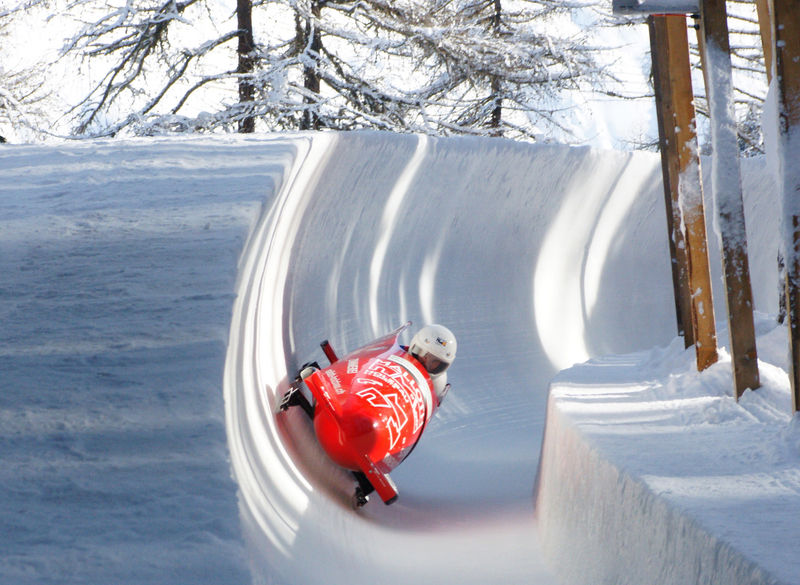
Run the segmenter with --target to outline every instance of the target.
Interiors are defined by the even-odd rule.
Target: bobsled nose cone
[[[340,418],[336,418],[328,412],[323,411],[318,413],[314,421],[315,432],[319,442],[330,458],[339,465],[348,469],[359,470],[358,457],[365,455],[372,456],[379,441],[379,422],[370,417],[357,411],[345,411]]]
[[[369,454],[376,443],[378,423],[369,417],[359,413],[356,413],[344,420],[340,426],[346,440],[350,446],[359,452]]]

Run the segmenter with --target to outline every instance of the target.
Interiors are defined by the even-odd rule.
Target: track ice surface
[[[557,371],[595,355],[625,352],[667,343],[675,334],[658,160],[654,156],[552,146],[535,146],[490,139],[442,139],[374,133],[320,134],[311,141],[298,139],[298,154],[275,199],[254,230],[242,260],[226,368],[227,428],[249,554],[257,583],[553,583],[537,544],[533,493],[544,421],[547,384]],[[387,508],[375,500],[357,513],[349,508],[352,481],[321,454],[302,412],[274,416],[274,407],[300,363],[324,359],[317,344],[326,337],[341,355],[406,321],[444,323],[456,333],[460,351],[450,374],[452,390],[415,452],[392,475],[400,490],[400,502]]]
[[[548,383],[556,373],[588,358],[666,345],[675,337],[659,163],[657,156],[483,139],[442,139],[374,133],[322,134],[246,138],[104,141],[42,147],[5,145],[0,152],[0,423],[0,582],[17,584],[208,583],[348,584],[553,583],[540,552],[533,502]],[[324,359],[317,344],[326,337],[342,354],[407,321],[445,323],[459,338],[459,354],[449,378],[454,387],[412,456],[393,473],[401,499],[390,508],[374,501],[357,513],[350,508],[352,481],[320,452],[302,412],[274,415],[275,403],[300,363]],[[766,258],[774,248],[754,241]]]

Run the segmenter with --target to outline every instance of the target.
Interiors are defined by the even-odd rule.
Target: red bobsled
[[[366,504],[368,494],[374,489],[387,505],[399,497],[396,487],[388,475],[413,449],[439,403],[430,375],[422,364],[398,344],[398,336],[411,325],[407,324],[340,359],[327,341],[322,342],[322,347],[331,364],[321,370],[317,363],[309,364],[301,370],[281,405],[281,410],[300,404],[312,418],[317,440],[330,458],[341,467],[352,471],[358,483],[353,504],[360,506]],[[304,382],[313,397],[313,406],[300,390]]]

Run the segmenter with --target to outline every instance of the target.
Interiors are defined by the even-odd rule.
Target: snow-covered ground
[[[731,399],[729,360],[697,375],[691,354],[676,340],[659,161],[654,155],[520,144],[499,140],[352,133],[217,139],[146,140],[0,149],[0,386],[0,527],[0,582],[17,583],[575,583],[800,582],[798,561],[790,554],[800,498],[800,431],[789,415],[784,333],[766,313],[775,312],[777,213],[759,165],[745,167],[748,220],[764,388],[736,403]],[[406,320],[446,323],[459,337],[459,354],[450,376],[453,389],[413,455],[393,475],[402,496],[393,507],[373,502],[357,513],[348,507],[351,482],[317,450],[308,424],[299,411],[275,416],[275,401],[300,362],[321,358],[318,342],[327,337],[340,352],[354,348]]]
[[[728,354],[701,376],[693,372],[694,350],[685,351],[679,339],[669,346],[627,355],[599,357],[560,373],[553,381],[536,511],[548,558],[554,559],[567,583],[596,583],[592,575],[604,575],[612,583],[800,583],[800,562],[789,544],[797,539],[800,513],[800,423],[790,418],[790,402],[785,369],[786,330],[764,315],[758,320],[761,386],[757,392],[747,391],[737,405],[731,395],[731,363]],[[608,546],[619,552],[613,558],[602,553]],[[583,551],[577,559],[571,551]]]
[[[252,226],[290,161],[291,144],[276,152],[275,142],[148,141],[135,143],[98,142],[46,147],[14,146],[0,151],[0,486],[0,583],[121,583],[248,583],[250,577],[241,542],[236,495],[228,461],[221,384],[239,254]]]

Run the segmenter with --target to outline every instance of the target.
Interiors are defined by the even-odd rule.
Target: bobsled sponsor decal
[[[398,394],[388,391],[384,388],[376,387],[374,384],[357,392],[357,395],[367,400],[375,409],[385,409],[383,412],[385,425],[389,436],[390,450],[392,450],[398,445],[403,433],[403,429],[408,425],[408,415],[398,402],[399,398]]]
[[[410,373],[417,383],[417,388],[425,401],[425,410],[423,413],[423,419],[426,413],[429,414],[432,412],[432,401],[431,392],[427,392],[421,391],[422,388],[429,389],[429,384],[419,369],[412,364],[409,360],[399,355],[394,354],[389,356],[388,359],[404,367]]]
[[[347,374],[354,374],[358,373],[359,365],[359,360],[360,359],[357,358],[348,360],[347,367]]]
[[[385,358],[378,357],[370,361],[356,380],[363,387],[356,394],[367,400],[374,408],[381,409],[389,435],[391,450],[397,446],[410,419],[412,424],[411,434],[416,435],[426,421],[426,413],[430,411],[430,392],[426,392],[428,385],[421,373],[405,358],[395,355],[390,355]]]
[[[334,369],[327,369],[323,371],[325,372],[336,394],[343,394],[344,390],[337,374]]]

